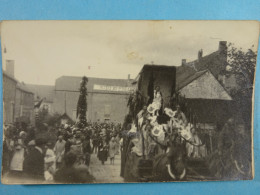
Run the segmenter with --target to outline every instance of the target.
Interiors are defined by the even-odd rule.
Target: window
[[[77,119],[76,115],[77,111],[75,108],[72,112],[72,120],[76,121],[76,117]]]
[[[105,105],[104,112],[104,118],[106,119],[110,119],[111,111],[111,105]]]

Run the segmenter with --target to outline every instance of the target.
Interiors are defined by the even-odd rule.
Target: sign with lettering
[[[133,89],[133,87],[130,87],[116,86],[100,85],[94,84],[93,89],[94,90],[108,91],[115,92],[131,92]]]

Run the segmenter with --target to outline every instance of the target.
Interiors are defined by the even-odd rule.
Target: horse
[[[185,163],[186,155],[186,144],[185,142],[179,134],[176,134],[173,140],[170,144],[168,144],[166,153],[160,154],[159,154],[154,158],[153,163],[153,181],[177,181],[184,180],[186,175],[186,161]]]

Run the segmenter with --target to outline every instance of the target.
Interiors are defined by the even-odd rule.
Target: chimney
[[[16,61],[12,60],[6,60],[6,70],[7,74],[8,74],[13,77],[14,77],[14,62]]]
[[[219,41],[219,50],[220,52],[228,50],[227,49],[227,41]]]
[[[186,59],[182,59],[182,64],[180,65],[186,65]]]
[[[198,51],[198,60],[200,60],[202,58],[203,54],[203,50],[202,49]]]
[[[128,74],[128,80],[130,80],[130,74]]]

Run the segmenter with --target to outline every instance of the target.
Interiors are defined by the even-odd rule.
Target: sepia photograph
[[[53,184],[118,183],[204,181],[249,180],[254,178],[253,124],[254,112],[254,84],[260,25],[258,21],[144,21],[127,20],[123,21],[4,21],[0,23],[0,31],[3,89],[3,142],[1,183],[6,184]]]

